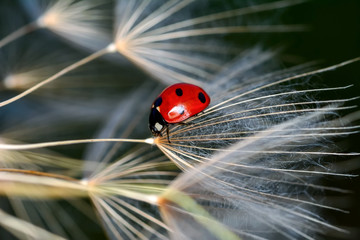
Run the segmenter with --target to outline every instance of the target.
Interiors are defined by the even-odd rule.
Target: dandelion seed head
[[[319,122],[309,122],[299,129],[295,125],[292,134],[295,136],[303,136],[294,140],[300,149],[302,147],[309,149],[324,146],[319,138],[327,136],[322,127],[327,125],[330,120],[338,117],[335,111],[343,108],[335,105],[340,105],[353,99],[325,100],[322,101],[314,100],[310,97],[311,94],[338,90],[337,88],[309,89],[296,90],[291,84],[274,84],[270,81],[265,83],[245,84],[226,90],[222,90],[220,85],[217,92],[209,92],[212,99],[212,104],[202,113],[185,121],[186,125],[179,125],[171,126],[170,133],[171,145],[166,140],[166,132],[156,143],[162,147],[162,149],[167,148],[171,151],[178,150],[178,162],[182,162],[185,158],[193,164],[204,161],[214,153],[239,141],[258,138],[253,136],[258,133],[265,132],[271,127],[281,123],[312,112],[324,112],[323,119],[319,119]],[[281,82],[282,74],[278,76],[273,75],[274,82],[278,81]],[[317,128],[321,133],[311,136],[310,132]],[[321,108],[333,103],[335,104],[332,108]],[[334,136],[341,135],[340,133],[334,133]],[[274,138],[269,138],[269,143]]]
[[[63,22],[61,22],[62,18],[60,17],[62,17],[59,12],[53,11],[49,11],[44,14],[44,15],[39,18],[38,17],[37,23],[40,27],[49,28],[56,28],[57,25],[63,24]]]
[[[187,167],[187,172],[175,180],[170,187],[170,191],[179,191],[186,194],[203,207],[211,215],[205,218],[209,221],[214,218],[229,229],[242,238],[246,237],[259,238],[300,237],[312,237],[317,234],[323,234],[330,230],[345,231],[328,223],[316,214],[323,208],[337,209],[322,204],[319,200],[322,192],[326,190],[338,191],[338,189],[316,185],[315,180],[328,172],[318,165],[319,170],[307,170],[307,165],[316,157],[302,156],[307,153],[296,154],[296,159],[288,156],[292,154],[286,150],[292,142],[284,131],[283,139],[275,138],[271,140],[265,139],[266,135],[278,134],[281,127],[283,131],[295,123],[300,125],[304,122],[310,121],[314,115],[290,121],[288,126],[285,124],[275,131],[259,133],[259,138],[240,141],[210,158],[202,159],[207,161],[199,164],[194,168]],[[200,213],[184,211],[183,206],[179,206],[177,201],[167,200],[159,205],[169,224],[174,230],[184,228],[183,223],[199,224],[199,222],[191,223],[196,216],[201,217]],[[277,154],[269,150],[278,147],[285,151]],[[184,234],[189,237],[195,235],[190,229]],[[196,230],[200,232],[206,231],[206,227],[200,227]],[[188,150],[189,158],[197,156],[190,155]],[[179,159],[169,154],[175,160]]]
[[[121,52],[126,52],[127,46],[127,42],[125,40],[121,39],[115,42],[116,49],[119,51],[117,52],[123,53]]]
[[[156,144],[157,140],[156,139],[158,138],[149,138],[145,139],[145,141],[146,143],[151,145]]]
[[[113,53],[111,52],[116,52],[117,51],[116,44],[112,43],[107,46],[108,52]]]
[[[34,68],[33,70],[26,72],[28,71],[20,72],[9,72],[4,78],[2,82],[3,86],[5,89],[18,91],[25,90],[32,86],[38,82],[39,82],[39,78],[43,76],[46,76],[47,72],[46,73],[46,69],[38,69]],[[50,70],[50,66],[47,70]]]
[[[116,9],[115,43],[119,52],[136,65],[167,85],[180,82],[185,82],[199,85],[203,82],[207,82],[214,77],[222,66],[235,57],[234,52],[239,53],[239,49],[235,50],[230,43],[223,41],[223,36],[234,34],[251,34],[259,32],[282,32],[304,30],[305,27],[280,25],[252,25],[242,20],[243,25],[230,26],[226,25],[229,20],[237,22],[244,15],[252,15],[268,11],[272,12],[296,4],[302,3],[304,1],[279,1],[251,6],[242,5],[242,8],[215,12],[210,14],[198,15],[193,14],[205,11],[203,3],[191,1],[179,1],[149,2],[136,0],[130,2],[122,0],[117,2]]]
[[[32,2],[30,7],[28,2],[23,2],[25,10],[31,15],[37,18],[36,22],[39,27],[46,28],[69,41],[76,44],[78,46],[92,50],[96,50],[100,49],[110,42],[109,34],[105,27],[106,17],[109,14],[100,6],[106,4],[103,2],[101,3],[97,1],[83,1],[65,0],[63,1],[51,1],[47,2],[39,1]]]
[[[148,197],[148,202],[149,202],[155,205],[156,204],[159,202],[159,197],[155,195],[151,195],[149,196]]]
[[[153,235],[160,239],[166,239],[166,231],[168,228],[161,220],[155,208],[157,204],[159,195],[164,191],[165,187],[176,174],[171,168],[172,163],[162,156],[159,156],[159,152],[149,151],[148,147],[144,148],[136,148],[115,161],[108,165],[102,165],[103,169],[98,169],[90,176],[91,186],[91,198],[95,206],[98,211],[105,228],[109,234],[117,237],[124,236],[131,238],[144,238],[145,235]]]
[[[158,196],[156,200],[157,200],[156,203],[160,208],[160,210],[163,205],[165,207],[168,200],[165,198],[161,196]]]
[[[357,127],[345,126],[338,112],[351,108],[343,105],[355,98],[315,100],[311,95],[331,91],[337,91],[348,87],[313,89],[309,88],[297,89],[291,84],[282,84],[287,78],[273,76],[274,82],[260,82],[253,84],[246,83],[213,97],[212,105],[202,113],[189,119],[185,125],[177,125],[170,128],[170,144],[167,140],[166,132],[156,143],[160,150],[186,172],[173,182],[170,189],[185,193],[208,211],[207,221],[217,220],[240,237],[266,238],[291,237],[303,237],[307,238],[333,230],[344,233],[343,230],[328,223],[318,215],[318,211],[325,209],[340,210],[322,204],[320,199],[325,190],[343,191],[339,189],[317,185],[317,180],[323,175],[337,175],[337,173],[331,173],[322,160],[324,156],[338,156],[347,155],[333,150],[330,139],[354,133]],[[186,213],[178,203],[173,201],[167,201],[160,206],[170,226],[174,229],[182,229],[184,222],[192,221],[196,213]],[[189,232],[184,235],[190,238],[196,233]]]
[[[9,74],[4,78],[3,83],[4,87],[7,89],[15,89],[13,90],[20,89],[24,89],[24,87],[23,86],[27,84],[25,84],[27,79],[22,77],[21,75],[15,74]]]
[[[79,183],[86,186],[89,185],[89,179],[85,178],[84,178],[80,180]]]
[[[358,126],[345,126],[340,113],[353,108],[350,103],[357,98],[329,99],[327,92],[346,90],[349,86],[329,88],[312,88],[300,79],[325,70],[324,69],[296,75],[278,72],[271,74],[271,78],[252,76],[253,82],[242,81],[236,82],[239,72],[235,71],[231,77],[218,78],[220,85],[208,87],[212,102],[209,107],[199,114],[186,120],[185,124],[170,126],[169,143],[165,130],[155,143],[163,153],[185,172],[173,182],[169,188],[169,192],[179,192],[191,198],[206,211],[205,217],[202,211],[198,212],[191,211],[177,201],[165,194],[166,201],[162,201],[159,205],[166,221],[174,231],[198,225],[197,231],[205,234],[210,229],[201,222],[217,221],[227,229],[241,238],[312,238],[334,230],[340,233],[346,232],[321,218],[319,214],[323,209],[340,210],[322,203],[321,199],[325,191],[344,192],[340,189],[318,185],[319,178],[328,175],[344,175],[332,172],[327,164],[323,161],[326,156],[331,157],[353,155],[339,151],[331,140],[355,133]],[[189,230],[184,232],[184,238],[192,238],[197,234]],[[313,94],[326,96],[320,100],[314,98]],[[254,73],[253,68],[248,69]]]
[[[25,68],[23,72],[19,68],[18,71],[10,72],[7,74],[3,80],[3,85],[5,89],[18,91],[25,90],[29,88],[35,84],[38,83],[41,78],[43,78],[48,75],[51,70],[55,70],[53,66],[49,66],[46,68],[37,68],[34,66],[35,67],[31,70],[27,71]]]
[[[48,78],[55,73],[62,69],[63,67],[72,63],[76,55],[74,51],[67,48],[57,42],[48,43],[46,48],[38,41],[27,41],[25,45],[21,43],[23,42],[15,43],[12,46],[2,50],[0,54],[0,59],[5,63],[0,67],[3,87],[8,90],[23,91],[29,89],[43,80]],[[68,76],[62,79],[63,81],[56,82],[45,87],[47,91],[51,88],[54,89],[61,86],[68,85],[68,89],[75,82],[70,80],[66,81],[65,79],[75,78],[76,75]],[[41,93],[47,92],[40,89],[37,93]]]

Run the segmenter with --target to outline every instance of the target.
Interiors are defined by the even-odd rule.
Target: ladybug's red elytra
[[[149,118],[149,127],[151,131],[154,136],[161,136],[161,133],[166,127],[168,139],[169,141],[169,124],[173,124],[180,123],[188,118],[197,114],[204,110],[208,106],[210,102],[210,98],[206,92],[201,88],[197,86],[192,84],[183,83],[179,83],[170,86],[165,89],[156,99],[152,105]]]

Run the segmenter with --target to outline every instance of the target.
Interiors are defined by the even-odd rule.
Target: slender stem
[[[78,181],[80,180],[63,175],[56,174],[52,173],[49,173],[32,170],[14,169],[8,169],[10,168],[3,169],[5,168],[0,168],[0,172],[18,173],[30,175],[36,176],[40,176],[56,178],[71,181]]]
[[[86,143],[105,142],[115,142],[142,143],[153,144],[154,141],[153,138],[141,139],[127,139],[115,138],[111,138],[109,139],[89,139],[69,140],[61,141],[45,142],[41,143],[23,144],[0,144],[0,149],[7,150],[25,150],[41,148],[47,147],[58,146],[69,145]]]
[[[2,102],[0,102],[0,107],[2,107],[13,102],[18,100],[27,95],[38,89],[44,85],[56,79],[73,70],[102,56],[113,51],[111,47],[107,47],[105,48],[100,50],[90,55],[67,67],[50,77],[40,82],[34,86],[19,94],[9,99]]]
[[[11,42],[33,31],[38,29],[40,27],[35,23],[37,22],[33,22],[28,24],[27,24],[11,33],[2,39],[0,41],[0,48],[1,48]]]

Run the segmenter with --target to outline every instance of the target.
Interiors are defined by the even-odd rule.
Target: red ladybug
[[[210,102],[210,98],[206,92],[201,88],[197,86],[192,84],[183,83],[179,83],[170,86],[165,89],[157,98],[152,105],[150,114],[149,119],[149,127],[151,131],[154,136],[162,136],[161,132],[166,128],[167,132],[168,139],[169,141],[169,124],[180,123],[188,118],[197,114],[202,111],[208,106]]]

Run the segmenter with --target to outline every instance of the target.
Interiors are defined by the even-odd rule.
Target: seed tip
[[[149,195],[148,198],[149,203],[153,204],[157,204],[159,200],[159,197],[155,195]]]
[[[145,138],[145,143],[152,145],[155,144],[155,139],[153,138],[147,138],[146,140]]]
[[[106,48],[109,53],[112,53],[117,51],[117,49],[115,43],[110,43],[112,44],[109,44]]]

